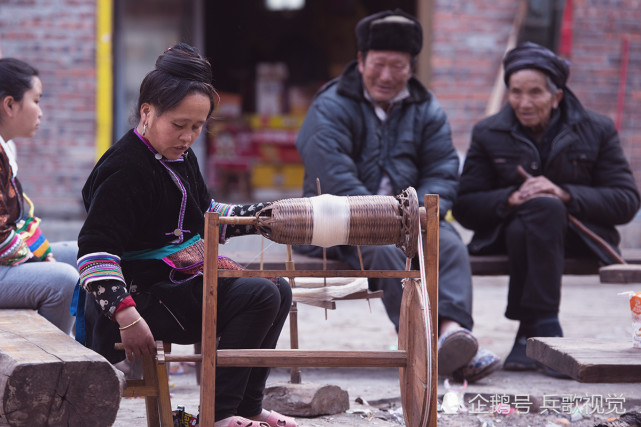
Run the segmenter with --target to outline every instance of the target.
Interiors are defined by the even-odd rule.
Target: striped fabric
[[[80,283],[83,288],[89,290],[87,287],[89,283],[104,280],[117,280],[125,283],[120,264],[120,257],[105,252],[97,252],[85,255],[78,259],[78,266],[80,274]]]
[[[32,254],[39,258],[40,260],[44,260],[52,252],[48,241],[42,232],[39,226],[41,221],[40,218],[34,216],[34,204],[27,195],[23,193],[22,196],[28,207],[28,211],[24,218],[16,223],[16,230],[21,239],[25,242]]]
[[[40,219],[32,216],[27,218],[17,231],[20,236],[29,248],[30,251],[37,257],[43,261],[50,252],[51,254],[51,249],[48,241],[39,227]]]
[[[16,232],[11,231],[10,235],[0,244],[0,265],[7,265],[12,266],[20,264],[28,260],[31,256],[29,248]]]
[[[212,199],[209,206],[208,211],[211,212],[215,212],[220,213],[221,216],[230,216],[230,213],[232,209],[235,205],[226,204],[222,203],[219,203]]]
[[[222,203],[219,203],[212,199],[208,208],[207,212],[214,212],[219,213],[221,217],[232,216],[233,209],[235,205],[226,204]],[[220,226],[219,237],[219,243],[225,243],[225,239],[227,224]]]

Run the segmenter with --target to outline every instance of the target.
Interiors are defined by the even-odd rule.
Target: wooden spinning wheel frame
[[[439,200],[438,195],[425,195],[425,216],[420,219],[419,260],[422,269],[405,271],[371,270],[219,270],[217,263],[219,226],[223,224],[254,224],[255,218],[248,217],[221,217],[213,212],[206,215],[205,246],[205,263],[203,293],[203,306],[200,426],[214,426],[214,420],[215,372],[216,366],[281,367],[398,367],[404,416],[407,426],[436,426],[437,376],[436,358],[437,338],[435,330],[438,319],[438,250]],[[216,350],[217,290],[218,277],[272,277],[373,277],[423,279],[405,281],[399,330],[399,351],[354,351],[282,350],[251,349],[245,350]],[[171,360],[179,360],[175,355]]]
[[[398,367],[404,419],[409,427],[436,427],[437,385],[437,335],[435,330],[438,319],[438,267],[439,195],[426,195],[421,210],[418,231],[419,270],[394,271],[386,270],[218,270],[218,238],[220,224],[254,224],[257,218],[239,217],[221,217],[216,213],[206,214],[204,279],[203,286],[203,317],[200,355],[183,355],[165,354],[170,347],[158,340],[156,356],[143,356],[143,380],[128,380],[123,395],[128,397],[145,396],[148,426],[173,427],[166,366],[166,362],[190,361],[201,362],[200,426],[214,427],[215,403],[215,366],[261,367]],[[241,349],[216,350],[217,282],[222,277],[354,277],[405,278],[399,328],[399,351],[345,351]],[[115,346],[122,349],[121,344]]]

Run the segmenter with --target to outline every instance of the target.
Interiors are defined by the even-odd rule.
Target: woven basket
[[[396,197],[376,195],[366,196],[345,196],[349,205],[349,233],[347,245],[386,245],[393,244],[402,249],[406,256],[411,258],[416,254],[418,241],[419,219],[418,201],[415,188],[409,187]],[[257,227],[260,233],[274,242],[286,244],[311,244],[314,226],[312,202],[310,198],[292,198],[274,202],[257,213]]]

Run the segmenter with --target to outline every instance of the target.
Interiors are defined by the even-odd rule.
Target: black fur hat
[[[355,29],[358,51],[377,50],[389,50],[407,52],[412,56],[416,56],[420,51],[422,47],[422,29],[420,24],[416,18],[406,13],[399,9],[393,11],[389,10],[376,13],[364,18],[358,22]]]

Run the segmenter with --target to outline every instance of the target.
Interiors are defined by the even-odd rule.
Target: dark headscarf
[[[504,69],[504,81],[508,86],[510,75],[517,71],[525,69],[535,69],[544,72],[558,88],[565,88],[569,74],[569,65],[567,61],[561,58],[547,48],[531,42],[525,42],[507,53],[503,61]]]

